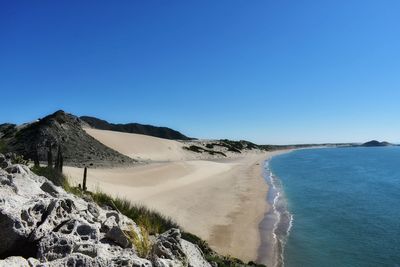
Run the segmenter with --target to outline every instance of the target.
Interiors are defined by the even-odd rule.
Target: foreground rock
[[[132,220],[114,210],[107,210],[90,201],[79,198],[66,192],[62,188],[54,186],[50,181],[43,177],[36,176],[25,165],[7,165],[7,170],[0,169],[0,266],[133,266],[166,266],[211,266],[204,258],[203,254],[197,246],[181,238],[180,231],[176,229],[172,229],[163,234],[153,238],[146,258],[139,257],[137,250],[130,240],[133,235],[140,242],[144,238],[140,229]]]

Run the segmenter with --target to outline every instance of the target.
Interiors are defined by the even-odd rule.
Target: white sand
[[[139,134],[134,134],[111,131],[93,129],[89,128],[84,128],[87,133],[107,146],[123,154],[132,158],[142,160],[165,161],[174,161],[186,159],[188,153],[182,149],[183,144],[174,140],[170,140]]]
[[[221,253],[234,256],[247,261],[256,259],[260,242],[259,224],[269,208],[266,200],[266,196],[268,188],[262,175],[264,160],[268,157],[283,152],[251,153],[239,158],[229,159],[222,161],[200,160],[180,160],[187,156],[179,146],[180,142],[145,136],[88,129],[88,133],[110,147],[135,158],[139,154],[144,158],[155,160],[178,160],[173,162],[163,162],[146,164],[129,168],[105,169],[88,169],[88,190],[100,189],[115,196],[123,197],[155,209],[177,221],[184,229],[197,235],[208,241],[215,250]],[[78,168],[66,167],[65,172],[75,184],[81,183],[83,170]]]

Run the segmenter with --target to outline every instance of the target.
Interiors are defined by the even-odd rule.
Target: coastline
[[[278,200],[279,194],[275,185],[273,182],[273,174],[269,168],[269,163],[271,159],[275,156],[292,152],[292,151],[296,149],[287,149],[283,150],[278,150],[275,154],[271,155],[264,161],[263,168],[263,178],[268,187],[268,190],[266,194],[265,201],[268,205],[268,207],[263,217],[260,221],[259,225],[260,237],[260,244],[257,257],[257,262],[264,264],[268,266],[279,266],[280,245],[275,233],[277,227],[280,219],[279,217],[279,213],[276,209],[276,201]]]
[[[124,197],[133,202],[143,204],[172,218],[186,230],[199,236],[205,240],[219,253],[236,257],[246,261],[256,261],[259,255],[259,249],[262,242],[260,228],[260,223],[271,208],[265,200],[269,189],[264,177],[264,163],[273,156],[288,152],[283,150],[263,153],[249,153],[239,158],[232,158],[221,160],[195,160],[155,163],[127,168],[101,169],[89,169],[88,174],[88,189],[95,191],[99,189],[115,196]],[[81,182],[83,170],[79,168],[66,167],[65,171],[73,183],[77,184]]]
[[[324,146],[310,146],[312,147],[277,150],[278,153],[267,158],[264,164],[264,175],[265,183],[268,184],[268,191],[266,199],[270,208],[266,212],[259,225],[261,237],[261,244],[258,251],[257,263],[258,262],[268,265],[266,266],[280,267],[284,266],[284,248],[293,223],[293,217],[287,208],[287,203],[281,183],[279,179],[272,171],[269,166],[270,160],[275,156],[292,152],[298,150],[303,150],[329,148]]]
[[[279,212],[288,214],[283,224],[277,224],[275,231],[277,239],[277,251],[281,257],[274,266],[280,267],[286,265],[313,266],[322,266],[329,263],[333,266],[352,265],[367,265],[371,263],[377,265],[386,265],[396,264],[396,246],[386,245],[385,240],[391,240],[391,244],[396,244],[397,240],[393,235],[396,228],[396,220],[391,220],[398,212],[392,210],[391,206],[382,204],[394,203],[392,195],[388,194],[398,181],[399,176],[390,176],[398,169],[397,152],[391,149],[379,148],[374,149],[366,148],[317,150],[282,158],[276,160],[272,166],[271,181],[281,194],[282,200]],[[298,227],[297,231],[291,231],[293,217],[285,206],[289,198],[291,202],[291,211],[295,214],[295,223]],[[375,218],[379,217],[383,220],[387,219],[385,226],[391,226],[383,228],[376,227],[376,221],[368,220],[371,216]],[[369,201],[366,194],[372,189],[376,190],[376,199]],[[351,189],[353,185],[358,185],[360,181],[365,181],[363,189],[355,191]],[[342,219],[343,214],[351,214],[342,224],[335,224]],[[383,176],[386,182],[380,187],[376,187],[380,182]],[[375,236],[383,236],[379,241],[375,242]],[[351,241],[366,238],[356,244]],[[337,192],[343,197],[337,200]],[[337,247],[339,240],[344,246]],[[288,235],[291,240],[287,247]],[[282,183],[287,190],[282,191]],[[304,194],[304,189],[311,190]],[[386,214],[393,212],[392,217]],[[378,162],[372,166],[370,162]],[[385,253],[390,257],[382,257]],[[359,233],[371,233],[363,235]],[[290,192],[289,196],[284,194]]]
[[[212,234],[209,241],[218,252],[239,258],[244,261],[256,261],[258,256],[258,249],[261,244],[261,237],[259,229],[259,223],[263,218],[266,211],[270,208],[268,204],[265,200],[268,190],[268,185],[265,183],[263,174],[264,162],[276,152],[267,152],[260,155],[250,161],[244,162],[243,165],[233,170],[236,175],[234,184],[238,185],[242,188],[237,197],[237,208],[233,209],[228,215],[230,219],[228,223],[223,225],[214,226]]]

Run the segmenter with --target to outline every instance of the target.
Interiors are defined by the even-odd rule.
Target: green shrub
[[[250,150],[255,149],[263,149],[263,147],[257,145],[251,142],[243,140],[239,141],[234,141],[226,139],[222,139],[221,141],[220,139],[220,145],[225,147],[230,151],[234,152],[241,153],[241,150],[246,149]]]
[[[206,150],[198,146],[192,145],[188,147],[184,147],[182,148],[193,152],[200,153],[205,151]]]
[[[195,145],[192,145],[188,147],[184,147],[182,148],[193,152],[199,153],[206,152],[212,155],[218,154],[223,156],[226,157],[226,154],[222,152],[211,150],[206,149]]]
[[[229,145],[228,150],[229,151],[237,153],[241,153],[241,151],[233,147],[230,147]]]
[[[206,144],[206,148],[211,149],[215,148],[214,147],[214,145],[212,144]]]
[[[124,232],[134,247],[138,255],[143,258],[147,258],[149,255],[152,247],[149,239],[149,235],[147,231],[144,227],[140,227],[141,233],[141,237],[139,236],[133,228],[128,231],[124,231]]]

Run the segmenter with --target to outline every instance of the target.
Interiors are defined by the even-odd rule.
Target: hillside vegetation
[[[123,132],[127,133],[131,133],[147,135],[166,139],[177,140],[190,140],[192,139],[177,131],[167,127],[159,127],[155,126],[136,123],[118,124],[110,123],[104,120],[99,119],[94,117],[86,116],[81,116],[80,119],[87,123],[90,127],[101,130],[107,130]]]

